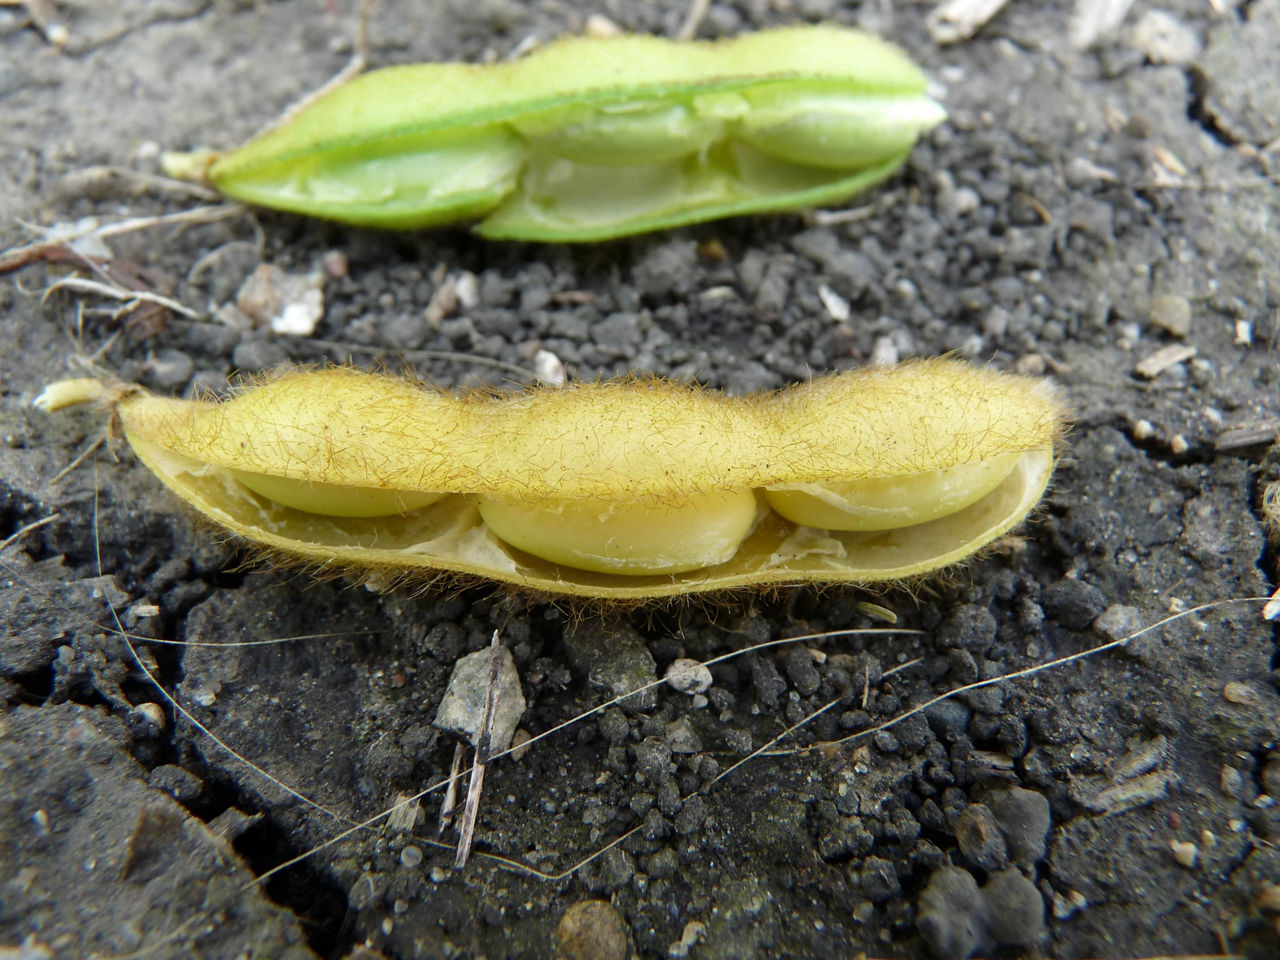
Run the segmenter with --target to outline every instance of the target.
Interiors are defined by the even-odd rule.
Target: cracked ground
[[[932,76],[951,116],[846,222],[760,216],[581,248],[483,242],[459,229],[392,235],[267,213],[109,237],[99,254],[193,313],[117,312],[118,303],[66,288],[41,297],[69,268],[35,263],[0,283],[0,694],[0,953],[29,957],[553,957],[563,915],[582,900],[607,901],[604,917],[636,956],[1013,956],[1276,955],[1280,764],[1275,632],[1254,601],[1207,608],[1099,656],[962,695],[837,751],[759,757],[702,793],[721,771],[835,697],[841,702],[798,735],[801,743],[841,738],[962,685],[1080,652],[1201,604],[1271,594],[1276,571],[1260,508],[1280,463],[1268,449],[1280,420],[1279,2],[1166,3],[1155,32],[1145,3],[1087,52],[1069,48],[1066,5],[1014,3],[970,40],[942,48],[930,41],[923,5],[735,0],[711,5],[701,37],[801,20],[869,27],[900,43]],[[738,392],[773,389],[819,372],[951,351],[997,368],[1053,375],[1075,416],[1049,496],[1017,535],[955,574],[890,592],[806,591],[633,611],[577,612],[490,590],[376,592],[254,563],[182,509],[128,453],[108,443],[59,476],[107,427],[96,412],[38,413],[31,399],[89,355],[121,377],[176,396],[291,363],[349,362],[407,368],[449,386],[503,382],[501,371],[437,355],[443,350],[528,367],[537,349],[553,351],[580,380],[642,370]],[[31,239],[28,228],[177,212],[197,201],[87,171],[102,164],[155,174],[160,150],[233,147],[344,67],[352,51],[353,4],[307,1],[59,3],[68,42],[55,48],[18,7],[0,7],[0,218],[6,247]],[[872,603],[920,634],[834,638],[745,655],[716,666],[704,703],[670,689],[593,717],[490,769],[472,863],[454,872],[451,850],[434,848],[436,795],[423,799],[423,823],[337,835],[446,773],[454,743],[430,724],[454,661],[500,630],[515,656],[529,706],[521,725],[537,734],[606,699],[610,683],[649,680],[679,656],[708,659],[764,640],[882,623]],[[576,32],[597,12],[632,30],[673,35],[685,4],[381,0],[369,25],[373,65],[506,56],[523,41]],[[326,276],[324,314],[313,337],[277,337],[241,321],[236,293],[260,265]],[[111,611],[136,635],[202,643],[308,637],[272,646],[124,646]],[[579,870],[556,876],[636,826],[629,838]],[[255,876],[318,846],[304,861],[257,884]],[[151,676],[188,711],[177,716]]]

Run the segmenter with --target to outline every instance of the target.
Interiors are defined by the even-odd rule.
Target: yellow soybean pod
[[[887,177],[902,164],[918,136],[946,118],[944,109],[926,95],[927,78],[900,50],[869,34],[835,26],[793,26],[713,41],[683,43],[645,35],[564,38],[515,61],[485,64],[435,63],[385,68],[362,75],[313,101],[286,122],[225,155],[173,154],[167,160],[171,172],[200,176],[229,196],[260,205],[353,224],[400,229],[476,220],[475,230],[487,237],[565,242],[598,240],[731,216],[839,202]]]
[[[623,379],[503,395],[446,393],[418,383],[341,368],[294,372],[252,387],[223,402],[173,400],[118,383],[81,379],[51,385],[36,402],[47,410],[90,400],[109,406],[140,459],[182,500],[235,535],[306,562],[361,570],[375,580],[419,574],[497,581],[542,593],[627,601],[737,588],[816,583],[876,583],[918,576],[960,562],[1025,519],[1048,484],[1065,417],[1061,400],[1049,382],[1008,375],[946,359],[832,375],[771,394],[734,397],[658,379]]]

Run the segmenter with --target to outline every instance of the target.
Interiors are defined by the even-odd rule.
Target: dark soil
[[[821,227],[793,215],[725,222],[595,246],[489,245],[458,229],[395,236],[272,214],[111,237],[109,251],[207,319],[110,314],[118,304],[69,291],[39,296],[67,267],[34,265],[0,284],[0,540],[56,514],[0,551],[0,953],[32,957],[538,957],[555,955],[557,924],[576,901],[607,900],[614,910],[577,909],[560,942],[616,947],[618,919],[636,956],[1014,956],[1278,955],[1280,763],[1275,631],[1252,602],[1213,607],[1090,660],[967,693],[838,750],[756,758],[704,791],[720,772],[834,698],[841,702],[795,736],[801,744],[834,739],[881,722],[954,687],[1085,650],[1196,604],[1270,594],[1276,567],[1260,519],[1261,490],[1280,468],[1266,441],[1280,414],[1280,301],[1278,1],[1165,4],[1194,47],[1168,64],[1133,36],[1146,5],[1087,53],[1068,48],[1066,5],[1014,3],[974,39],[943,49],[929,41],[923,5],[737,0],[713,5],[703,36],[805,19],[868,26],[899,41],[935,77],[951,115],[889,183],[854,201],[864,218]],[[1000,369],[1045,370],[1060,382],[1077,416],[1052,492],[1018,536],[956,574],[902,592],[806,591],[615,613],[573,611],[492,590],[375,592],[256,566],[185,512],[132,457],[99,451],[62,479],[53,480],[106,426],[94,412],[41,415],[30,400],[89,354],[122,376],[177,395],[288,362],[379,362],[453,384],[502,381],[502,372],[421,352],[452,351],[529,366],[538,347],[554,351],[580,379],[643,369],[737,392],[766,389],[889,353],[905,358],[954,351]],[[98,163],[155,172],[157,148],[231,147],[342,68],[351,49],[353,3],[126,1],[61,5],[71,41],[58,51],[12,7],[0,7],[0,207],[6,247],[29,238],[21,225],[177,212],[192,200],[86,184],[77,174]],[[472,862],[461,872],[434,842],[437,793],[412,831],[376,827],[333,838],[443,777],[455,743],[430,725],[454,660],[502,632],[523,677],[526,730],[537,734],[608,698],[611,682],[652,679],[677,657],[711,658],[771,638],[881,624],[865,601],[891,608],[914,635],[833,638],[746,655],[718,664],[704,701],[668,688],[591,718],[490,767]],[[633,30],[674,33],[685,4],[381,0],[371,27],[375,64],[506,55],[523,40],[577,31],[597,11]],[[242,280],[262,262],[303,273],[337,263],[349,266],[327,282],[325,316],[311,341],[243,330],[225,322]],[[322,635],[271,646],[123,646],[107,604],[138,635],[208,643]],[[1134,367],[1162,347],[1186,343],[1196,355],[1144,380]],[[638,825],[632,836],[572,874],[550,880],[483,855],[555,875]],[[427,309],[444,283],[476,290],[453,310]],[[258,885],[252,876],[316,847],[304,861]],[[828,314],[823,287],[852,304],[847,321]]]

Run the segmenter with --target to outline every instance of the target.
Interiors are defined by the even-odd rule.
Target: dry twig
[[[691,0],[690,7],[685,19],[675,37],[676,41],[692,41],[710,9],[711,0]]]
[[[484,712],[476,746],[475,760],[471,772],[455,858],[455,868],[460,869],[466,865],[473,843],[475,826],[485,773],[490,758],[494,715],[497,699],[502,663],[499,633],[495,630],[492,637],[490,667]]]

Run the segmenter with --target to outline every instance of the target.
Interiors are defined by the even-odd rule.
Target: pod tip
[[[198,183],[208,183],[208,170],[220,157],[220,153],[207,149],[199,149],[191,152],[167,151],[160,155],[160,166],[167,176],[184,181]]]
[[[75,378],[56,382],[48,385],[32,402],[33,406],[45,412],[53,412],[69,407],[88,403],[103,404],[113,404],[122,394],[120,385],[93,378]]]

